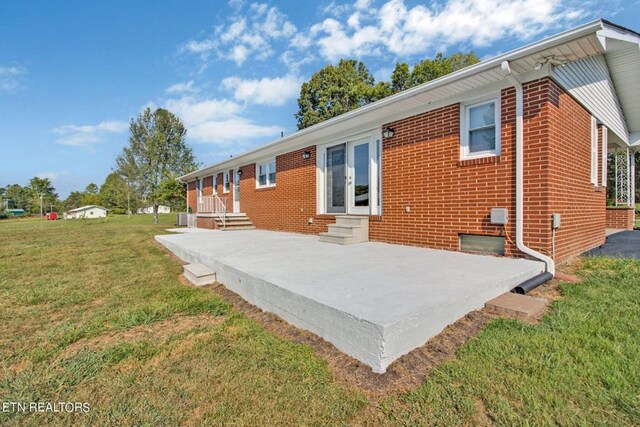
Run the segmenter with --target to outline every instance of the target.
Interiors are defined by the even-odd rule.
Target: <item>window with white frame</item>
[[[275,159],[271,159],[263,162],[256,163],[256,188],[275,186],[276,184],[276,163]]]
[[[225,171],[223,175],[223,191],[224,193],[228,193],[230,190],[230,176],[229,171]]]
[[[592,116],[591,119],[591,167],[590,172],[591,178],[591,182],[594,186],[598,184],[598,131],[597,122],[596,118]]]
[[[461,158],[476,158],[500,155],[500,125],[499,102],[498,97],[493,99],[471,104],[463,104],[461,110]]]
[[[217,194],[218,190],[218,174],[215,174],[213,177],[213,193],[214,195]]]

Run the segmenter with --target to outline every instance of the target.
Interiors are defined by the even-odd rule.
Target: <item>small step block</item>
[[[547,307],[549,302],[545,299],[508,292],[497,297],[489,301],[485,304],[485,307],[490,310],[497,313],[502,314],[512,315],[522,319],[531,319],[543,314]]]
[[[212,284],[216,281],[216,273],[211,269],[205,265],[197,263],[193,264],[184,265],[184,276],[193,284],[197,286],[202,286]]]

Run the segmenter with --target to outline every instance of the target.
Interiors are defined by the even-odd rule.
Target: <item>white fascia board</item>
[[[398,102],[466,78],[500,67],[503,61],[514,61],[596,32],[603,29],[604,25],[603,21],[599,19],[575,28],[478,63],[455,72],[401,92],[327,120],[241,154],[230,159],[198,170],[180,177],[180,181],[187,182],[201,176],[206,176],[217,170],[225,170],[251,163],[257,158],[284,152],[289,152],[304,147],[304,142],[300,143],[300,139],[342,122],[354,119]]]

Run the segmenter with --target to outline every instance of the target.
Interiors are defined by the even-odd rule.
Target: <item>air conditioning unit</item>
[[[187,215],[189,215],[185,212],[179,212],[181,213],[177,213],[177,217],[176,222],[177,226],[188,226],[188,219]]]

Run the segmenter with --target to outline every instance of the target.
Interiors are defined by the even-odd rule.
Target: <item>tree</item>
[[[191,149],[185,142],[186,129],[180,119],[166,109],[159,108],[152,112],[150,108],[146,108],[137,118],[131,120],[129,144],[116,159],[119,173],[136,189],[138,196],[152,203],[154,215],[154,224],[158,221],[157,213],[159,203],[162,199],[162,181],[191,172],[198,167]]]
[[[64,201],[62,204],[65,211],[77,208],[83,206],[83,202],[82,204],[84,193],[77,191],[72,191]]]
[[[35,213],[40,212],[41,216],[44,212],[46,206],[56,204],[58,200],[58,196],[55,192],[55,189],[48,178],[33,177],[29,182],[29,187],[32,193],[32,198],[29,211]]]
[[[390,82],[380,82],[376,83],[363,62],[352,60],[341,59],[337,66],[329,65],[312,75],[309,81],[302,84],[298,101],[299,110],[295,114],[298,123],[298,129],[302,129],[375,101],[458,70],[465,67],[480,62],[476,55],[471,51],[467,53],[458,52],[446,57],[442,53],[438,53],[434,59],[426,59],[414,65],[412,71],[407,63],[396,63]]]
[[[446,57],[439,51],[433,60],[426,59],[414,65],[411,75],[411,85],[415,86],[435,79],[479,62],[479,59],[472,50],[465,54],[458,52]]]
[[[363,62],[352,60],[341,59],[338,66],[328,65],[314,74],[309,81],[302,84],[298,103],[299,109],[295,116],[297,120],[298,129],[302,129],[362,106],[388,95],[384,85],[380,86],[374,85],[374,79]]]
[[[171,209],[175,211],[186,210],[186,202],[185,195],[186,189],[184,184],[172,177],[162,180],[160,188],[160,200],[165,204],[171,207]]]
[[[30,212],[31,206],[33,200],[32,193],[29,188],[20,186],[19,184],[12,184],[6,186],[4,195],[5,199],[5,204],[6,208],[12,209],[17,208],[23,209],[27,212]]]
[[[392,93],[396,93],[407,89],[411,87],[412,83],[412,76],[407,63],[397,63],[391,77],[391,89]]]
[[[101,205],[102,203],[101,199],[99,193],[98,195],[99,190],[98,186],[94,183],[89,183],[86,187],[81,200],[83,206],[94,205]]]
[[[113,172],[108,175],[100,189],[99,195],[104,206],[109,209],[114,213],[119,214],[125,214],[131,209],[137,209],[137,199],[134,193],[120,173],[116,172]]]

